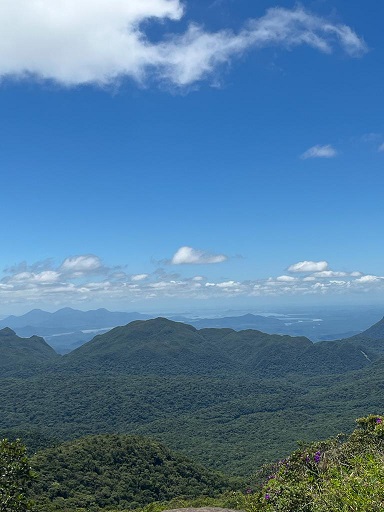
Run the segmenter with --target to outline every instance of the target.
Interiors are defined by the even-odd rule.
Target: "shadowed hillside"
[[[38,369],[42,365],[59,359],[59,357],[53,349],[42,338],[35,336],[27,339],[18,337],[13,330],[6,328],[0,329],[0,377],[24,374],[29,374]]]

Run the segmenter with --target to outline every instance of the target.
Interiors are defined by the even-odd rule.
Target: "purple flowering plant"
[[[276,511],[283,512],[305,511],[310,512],[339,512],[347,510],[363,512],[383,512],[384,494],[384,416],[372,415],[357,420],[360,427],[349,435],[341,434],[325,441],[307,444],[302,443],[298,449],[285,459],[263,468],[263,477],[253,495],[245,496],[246,500],[242,508],[248,512]]]

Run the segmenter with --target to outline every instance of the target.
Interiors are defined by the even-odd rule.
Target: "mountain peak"
[[[4,337],[5,336],[16,336],[16,333],[11,329],[8,327],[6,327],[0,330],[0,336]]]

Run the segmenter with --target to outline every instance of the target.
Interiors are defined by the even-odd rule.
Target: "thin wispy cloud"
[[[369,132],[371,133],[366,133],[361,136],[360,139],[362,142],[367,143],[377,143],[381,140],[383,139],[383,135],[381,133],[373,132]]]
[[[378,147],[378,151],[380,152],[384,152],[384,143],[383,143]]]
[[[304,152],[300,157],[300,158],[304,160],[312,158],[332,158],[336,157],[338,153],[335,148],[331,145],[315,145]]]
[[[304,45],[330,55],[337,47],[350,57],[359,57],[368,50],[364,40],[346,25],[335,23],[299,7],[293,9],[277,8],[268,9],[263,17],[249,20],[237,33],[227,28],[212,32],[190,20],[185,33],[169,34],[169,24],[164,24],[163,37],[156,42],[152,42],[147,32],[149,25],[157,22],[160,29],[162,21],[170,21],[176,25],[186,17],[188,3],[177,0],[68,0],[64,3],[58,0],[3,0],[0,4],[0,77],[6,78],[52,80],[64,86],[74,86],[82,84],[108,85],[117,83],[124,78],[130,78],[141,84],[153,80],[179,87],[184,87],[209,78],[214,79],[220,67],[249,50],[259,50],[266,47],[289,49]]]

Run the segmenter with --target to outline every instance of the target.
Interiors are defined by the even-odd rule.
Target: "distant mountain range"
[[[97,331],[107,331],[119,325],[125,325],[134,320],[143,320],[151,318],[151,316],[133,312],[129,313],[121,312],[111,312],[103,308],[89,311],[82,311],[69,308],[64,308],[52,313],[50,313],[39,309],[35,309],[21,316],[15,316],[11,315],[0,321],[0,327],[8,327],[14,330],[19,336],[28,337],[34,335],[42,336],[58,353],[66,353],[88,341],[93,338]]]
[[[0,321],[0,328],[10,327],[20,336],[25,337],[36,335],[44,338],[51,347],[61,354],[67,353],[89,341],[97,334],[109,331],[115,327],[125,325],[135,320],[147,320],[155,316],[134,312],[111,312],[105,309],[82,311],[69,308],[64,308],[52,313],[36,309],[20,316],[10,316]],[[293,336],[305,336],[315,341],[348,337],[359,333],[363,330],[357,326],[368,327],[377,316],[377,312],[368,312],[365,318],[357,321],[355,314],[347,324],[345,319],[327,315],[326,321],[318,320],[309,317],[295,318],[288,316],[282,319],[271,315],[266,316],[251,314],[213,318],[189,318],[185,316],[168,316],[169,319],[191,325],[198,329],[209,328],[230,328],[237,331],[249,329],[257,330],[271,334],[285,334]]]
[[[53,313],[50,313],[39,309],[35,309],[21,316],[9,316],[0,322],[0,326],[5,326],[13,328],[21,328],[27,326],[51,329],[61,328],[77,330],[84,329],[96,329],[108,327],[113,327],[117,325],[124,325],[134,320],[151,318],[151,316],[142,314],[135,312],[130,313],[118,312],[111,312],[103,308],[95,310],[85,311],[76,310],[71,308],[63,308]]]

